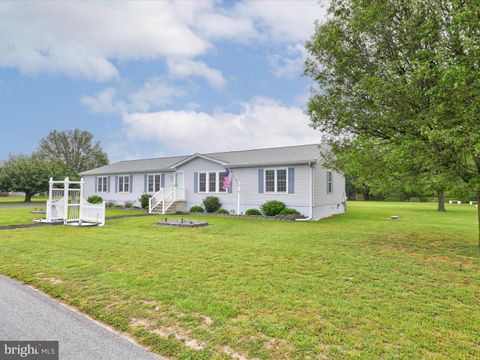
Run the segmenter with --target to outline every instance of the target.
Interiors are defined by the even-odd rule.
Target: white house
[[[319,144],[306,145],[224,152],[136,160],[122,161],[87,171],[81,174],[85,181],[84,190],[85,197],[99,195],[106,201],[112,201],[119,204],[130,201],[138,205],[140,196],[145,193],[152,194],[151,207],[152,212],[164,212],[185,211],[194,205],[201,205],[205,196],[218,196],[223,208],[233,213],[242,212],[250,208],[257,208],[267,200],[277,200],[285,203],[287,207],[294,208],[307,217],[316,219],[345,212],[345,176],[323,167]],[[221,188],[226,169],[232,169],[235,179],[227,192]]]

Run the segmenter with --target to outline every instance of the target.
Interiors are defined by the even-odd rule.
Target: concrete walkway
[[[138,345],[114,332],[43,294],[21,283],[0,275],[0,340],[6,341],[25,340],[59,340],[59,352],[61,360],[157,360],[161,359]]]

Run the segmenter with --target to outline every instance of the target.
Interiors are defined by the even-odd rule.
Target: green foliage
[[[142,194],[139,200],[140,200],[141,207],[145,210],[148,210],[149,208],[149,201],[152,196],[153,195],[147,194]]]
[[[204,208],[198,205],[195,205],[190,208],[189,212],[194,213],[203,213],[205,212]]]
[[[45,138],[40,141],[39,151],[39,155],[51,161],[59,161],[66,165],[77,177],[80,172],[105,165],[109,163],[107,155],[102,149],[99,142],[94,141],[93,136],[90,132],[77,129],[73,130],[63,131],[52,130]]]
[[[11,156],[0,165],[0,191],[17,191],[26,192],[25,201],[29,201],[34,194],[41,192],[48,191],[50,177],[59,178],[62,176],[64,168],[61,163],[47,160],[35,154],[29,156],[23,155]]]
[[[103,201],[102,197],[101,197],[97,195],[92,195],[94,196],[90,196],[87,200],[89,203],[94,204],[101,204]]]
[[[284,203],[279,201],[274,200],[270,200],[261,205],[261,209],[263,214],[267,216],[275,216],[280,214],[286,207]]]
[[[251,216],[255,216],[262,215],[262,214],[259,209],[254,208],[250,208],[245,211],[245,214]]]
[[[280,215],[301,215],[296,209],[290,208],[287,208],[283,209],[280,213]]]
[[[218,197],[214,196],[209,196],[203,199],[203,204],[206,212],[210,213],[214,213],[215,212],[221,208],[221,203]]]
[[[221,214],[229,214],[229,211],[225,209],[220,209],[216,211],[216,213]]]

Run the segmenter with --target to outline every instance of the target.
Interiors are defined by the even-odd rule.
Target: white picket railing
[[[63,197],[59,199],[54,201],[47,200],[46,213],[46,221],[49,222],[63,221],[65,213],[64,201]]]
[[[164,197],[164,188],[161,188],[159,191],[150,197],[149,202],[149,213],[151,213],[153,209],[155,209],[159,204],[163,203]]]
[[[163,215],[176,201],[181,201],[185,200],[185,189],[183,188],[172,187],[167,189],[162,188],[149,199],[149,213],[159,205],[160,208]]]
[[[79,208],[80,210],[79,218],[85,222],[94,222],[99,224],[99,226],[103,226],[105,223],[105,211],[106,207],[104,202],[101,204],[91,204],[85,201],[84,201],[81,207]]]

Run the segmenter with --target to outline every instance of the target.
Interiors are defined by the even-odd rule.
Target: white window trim
[[[219,170],[209,171],[199,170],[198,173],[198,193],[205,194],[227,194],[229,190],[220,191],[222,184],[220,184],[220,173],[225,173],[225,171],[217,171]],[[200,174],[202,174],[203,173],[207,174],[206,175],[206,188],[205,186],[206,191],[200,191]],[[208,190],[210,189],[209,184],[209,178],[211,173],[215,174],[215,181],[216,183],[214,192]]]
[[[160,180],[160,185],[159,189],[161,189],[162,188],[161,183],[161,178],[163,173],[148,173],[147,176],[147,193],[154,193],[159,192],[155,190],[155,176],[160,176],[159,182]],[[153,191],[150,191],[149,188],[149,177],[152,176],[153,176]]]
[[[326,175],[326,192],[328,195],[333,194],[334,190],[334,178],[333,173],[331,170],[327,170]],[[331,177],[331,181],[329,181],[329,177]],[[331,191],[329,191],[329,187],[330,187],[331,187]],[[329,186],[329,184],[330,182],[331,186]]]
[[[264,193],[273,194],[288,194],[289,185],[288,172],[288,168],[265,168],[264,171]],[[277,179],[277,171],[280,170],[285,170],[286,174],[286,190],[284,191],[277,191],[278,184]],[[269,170],[274,170],[274,191],[267,191],[266,180],[267,182],[266,175],[266,171],[268,171]]]
[[[118,193],[129,193],[130,191],[131,184],[130,183],[130,175],[118,175],[118,180],[117,178],[118,184],[117,182]],[[128,190],[126,191],[120,189],[120,178],[124,177],[124,190],[125,188],[125,178],[128,178]]]
[[[96,187],[97,193],[108,193],[108,186],[109,188],[108,180],[108,176],[98,176],[97,179]],[[102,179],[102,186],[100,191],[99,189],[99,183],[101,178]],[[106,188],[105,192],[103,189],[104,187],[103,185],[106,184]]]

